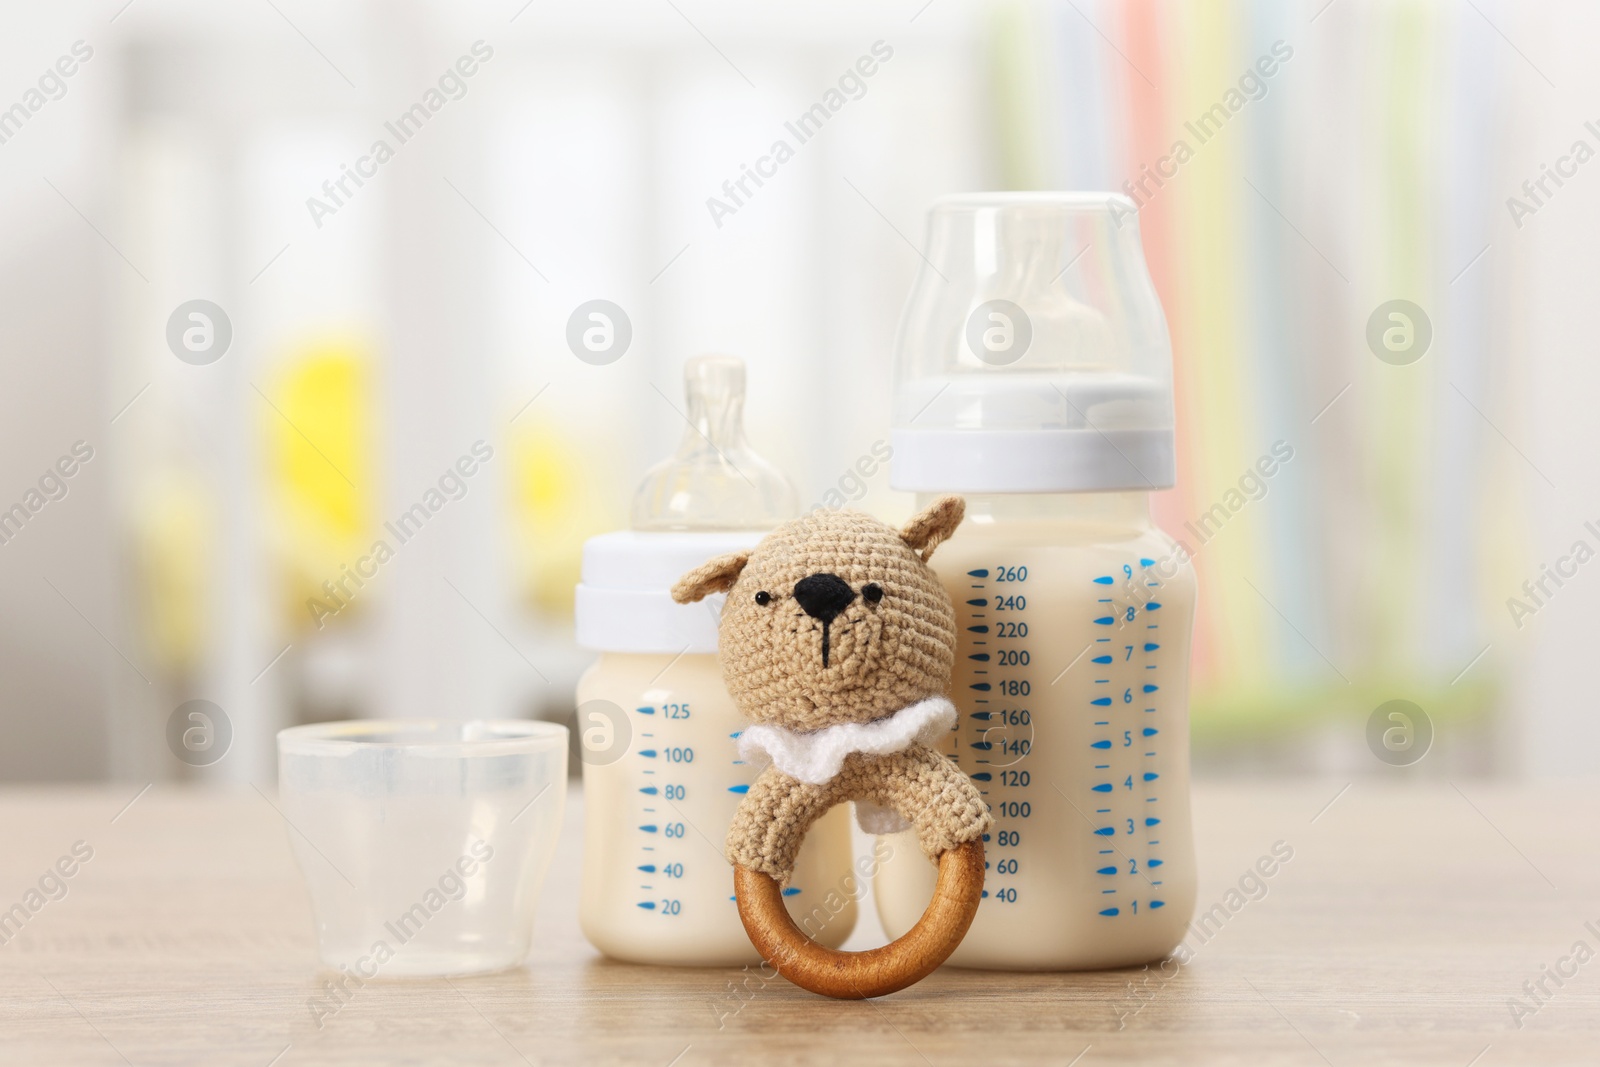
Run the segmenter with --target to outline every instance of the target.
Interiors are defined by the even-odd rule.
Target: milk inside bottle
[[[684,371],[689,426],[677,453],[650,471],[634,497],[631,528],[587,541],[575,606],[578,642],[602,654],[577,684],[577,725],[582,761],[585,819],[580,925],[587,939],[607,956],[632,962],[701,966],[755,963],[759,959],[739,920],[723,843],[735,810],[754,777],[736,758],[735,739],[745,724],[726,692],[717,659],[717,624],[721,603],[674,604],[668,590],[681,575],[716,555],[753,547],[766,530],[797,514],[796,494],[785,477],[748,448],[743,432],[744,366],[738,359],[709,356],[689,360]],[[828,814],[808,835],[785,899],[793,916],[818,941],[835,948],[851,934],[860,892],[852,867],[848,812],[843,807]]]
[[[1175,482],[1171,349],[1161,308],[1144,263],[1133,204],[1119,195],[1055,194],[972,195],[939,201],[930,214],[927,260],[906,308],[895,350],[896,407],[891,485],[923,494],[964,493],[968,518],[933,561],[957,609],[958,643],[952,697],[961,713],[943,748],[979,785],[994,812],[984,899],[952,965],[1001,969],[1070,969],[1124,966],[1163,957],[1179,944],[1194,908],[1195,874],[1189,803],[1187,688],[1196,584],[1185,551],[1150,522],[1149,494]],[[905,933],[923,912],[937,872],[907,843],[878,872],[874,885],[880,916],[890,937]]]

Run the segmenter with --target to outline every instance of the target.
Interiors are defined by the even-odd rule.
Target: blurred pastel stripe
[[[1040,1],[997,5],[992,23],[1002,170],[1014,188],[1117,188],[1135,195],[1149,265],[1168,317],[1176,359],[1180,485],[1156,500],[1158,522],[1194,549],[1203,584],[1196,640],[1196,711],[1202,727],[1294,726],[1297,712],[1366,708],[1393,695],[1424,701],[1441,715],[1480,711],[1496,680],[1485,666],[1459,687],[1452,682],[1485,645],[1495,538],[1506,539],[1505,523],[1482,522],[1487,500],[1515,498],[1502,476],[1481,477],[1483,435],[1468,401],[1488,385],[1488,272],[1470,264],[1489,240],[1496,131],[1486,122],[1498,70],[1487,21],[1437,2],[1347,3],[1331,14],[1322,1],[1210,0],[1182,4],[1157,0]],[[1399,297],[1420,304],[1432,318],[1433,348],[1418,365],[1391,367],[1366,350],[1367,320],[1381,303]],[[1231,510],[1220,530],[1199,524],[1278,442],[1292,446],[1295,457],[1267,482],[1267,496]],[[1247,89],[1219,131],[1196,126],[1276,46],[1275,72]],[[1191,154],[1174,173],[1156,173],[1181,139]]]

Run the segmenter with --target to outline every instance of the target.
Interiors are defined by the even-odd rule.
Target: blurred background
[[[855,465],[889,439],[889,353],[933,198],[985,189],[1113,189],[1132,195],[1177,359],[1180,486],[1156,499],[1159,522],[1195,549],[1203,587],[1193,705],[1200,773],[1391,773],[1366,750],[1366,718],[1387,699],[1413,700],[1434,722],[1434,749],[1414,774],[1592,774],[1600,733],[1586,674],[1600,591],[1600,484],[1591,328],[1600,169],[1600,75],[1584,47],[1600,28],[1591,5],[1480,0],[1303,0],[814,3],[781,7],[698,0],[609,3],[77,0],[3,9],[0,51],[0,779],[271,779],[277,728],[349,716],[570,717],[575,678],[592,658],[572,643],[572,590],[585,537],[626,525],[633,487],[683,433],[681,365],[700,352],[734,353],[749,362],[749,436],[813,504],[833,495],[892,519],[913,503]],[[167,717],[191,698],[221,706],[234,731],[227,759],[197,770],[168,752]],[[866,55],[877,67],[763,184],[725,191]],[[623,359],[599,366],[575,358],[565,335],[574,308],[598,298],[622,308],[633,332]],[[1387,362],[1379,337],[1394,300],[1408,301],[1421,359]],[[1280,442],[1293,456],[1264,487],[1241,478]],[[391,530],[420,501],[428,517]]]

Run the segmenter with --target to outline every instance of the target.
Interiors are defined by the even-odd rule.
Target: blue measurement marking
[[[987,741],[972,742],[971,747],[976,750],[983,751],[988,751],[992,750],[992,743]]]
[[[971,606],[985,606],[987,602],[985,598],[977,598],[975,599],[968,599],[967,604]]]
[[[740,784],[738,785],[730,786],[727,791],[738,794],[744,794],[748,793],[750,787],[749,784]]]
[[[1145,605],[1145,611],[1154,611],[1159,610],[1162,606],[1159,602],[1151,601]]]
[[[1143,781],[1148,782],[1154,781],[1158,779],[1159,775],[1154,772],[1143,772]]]
[[[1098,814],[1110,814],[1110,809],[1097,809],[1096,812]]]
[[[654,786],[647,786],[639,789],[642,794],[651,795],[657,795],[659,792],[658,788]]]
[[[1114,866],[1107,866],[1098,869],[1097,873],[1104,875],[1115,875],[1118,869]]]
[[[1115,907],[1111,907],[1100,911],[1100,915],[1108,917],[1116,917],[1119,913],[1119,909]]]
[[[642,872],[649,873],[656,873],[656,866],[653,864],[648,864],[644,865],[640,865],[637,869]]]
[[[1147,568],[1153,565],[1155,561],[1151,559],[1141,558],[1139,562],[1141,567]]]
[[[646,758],[655,758],[657,755],[657,751],[653,749],[646,749],[639,752],[639,756]]]
[[[1156,826],[1160,824],[1161,820],[1155,817],[1147,817],[1144,821],[1147,828]]]
[[[990,691],[992,687],[990,683],[986,682],[981,682],[979,683],[974,683],[969,686],[972,689],[985,692]]]
[[[1096,625],[1111,625],[1116,620],[1111,616],[1105,616],[1093,620]]]
[[[1113,836],[1115,833],[1115,827],[1104,827],[1094,830],[1095,834],[1099,836]]]
[[[653,707],[647,706],[642,707],[638,707],[635,709],[638,713],[648,715],[653,715],[655,710]]]
[[[971,714],[969,717],[975,720],[984,721],[990,721],[993,713],[989,711],[979,711]]]
[[[1147,865],[1153,868],[1162,866],[1164,861],[1160,859],[1151,859],[1147,861]]]
[[[1160,900],[1151,900],[1148,906],[1152,909],[1158,909],[1164,906],[1165,902]]]
[[[987,653],[976,653],[974,654],[969,654],[968,659],[981,662],[988,662],[991,656]]]
[[[1146,684],[1142,687],[1144,693],[1152,693],[1158,691],[1159,687],[1153,684]]]
[[[1090,702],[1092,706],[1110,706],[1112,702],[1108,696],[1094,699]]]
[[[1144,651],[1151,652],[1158,650],[1160,646],[1157,644],[1148,642],[1144,644]]]
[[[1113,578],[1110,576],[1103,576],[1092,579],[1096,584],[1107,585],[1113,584]]]
[[[654,910],[657,904],[653,901],[644,901],[637,904],[638,907],[649,910]]]
[[[640,830],[647,833],[656,833],[658,830],[658,826],[651,824],[639,826]]]
[[[802,889],[795,887],[786,887],[781,891],[781,895],[785,897],[790,897],[800,893]]]
[[[1111,742],[1108,740],[1101,740],[1091,743],[1091,748],[1098,749],[1107,749],[1111,748]]]
[[[1108,793],[1112,791],[1112,785],[1109,783],[1101,783],[1091,787],[1093,791],[1103,793]]]
[[[969,776],[976,781],[988,782],[992,780],[992,774],[989,772],[978,772]]]
[[[985,578],[988,577],[989,573],[988,569],[983,569],[982,568],[967,572],[969,576],[981,578]]]
[[[1112,657],[1108,655],[1093,657],[1091,662],[1100,665],[1106,665],[1112,663]]]
[[[986,634],[990,631],[988,625],[979,625],[977,626],[970,626],[966,628],[970,633]]]
[[[1109,725],[1108,721],[1097,721],[1093,724],[1099,726]]]

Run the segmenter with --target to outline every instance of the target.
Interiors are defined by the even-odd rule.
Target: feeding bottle
[[[957,610],[959,636],[952,696],[960,715],[943,748],[978,784],[994,812],[984,901],[951,964],[1002,969],[1077,969],[1134,965],[1164,956],[1178,945],[1193,911],[1196,881],[1189,800],[1188,672],[1196,585],[1185,551],[1150,521],[1149,495],[1175,484],[1171,347],[1160,303],[1145,266],[1133,204],[1117,194],[968,195],[939,201],[930,213],[927,261],[904,312],[896,346],[892,487],[927,495],[958,491],[967,499],[967,519],[933,561]],[[924,911],[936,872],[909,846],[881,869],[873,885],[888,935],[903,935]]]
[[[602,654],[577,684],[577,728],[581,745],[585,819],[580,925],[589,942],[608,956],[634,962],[698,966],[756,963],[759,957],[740,923],[723,843],[734,813],[755,775],[736,758],[735,740],[745,723],[725,690],[717,656],[717,625],[721,602],[678,605],[668,591],[680,576],[717,555],[753,547],[768,529],[797,514],[797,494],[783,475],[748,448],[743,432],[744,364],[736,358],[708,356],[689,360],[684,370],[689,427],[676,454],[649,471],[633,500],[631,529],[597,536],[586,542],[575,607],[578,644]],[[794,879],[784,892],[796,917],[812,915],[820,899],[831,898],[817,939],[835,948],[849,936],[856,918],[848,813],[842,807],[826,816],[806,838]]]

